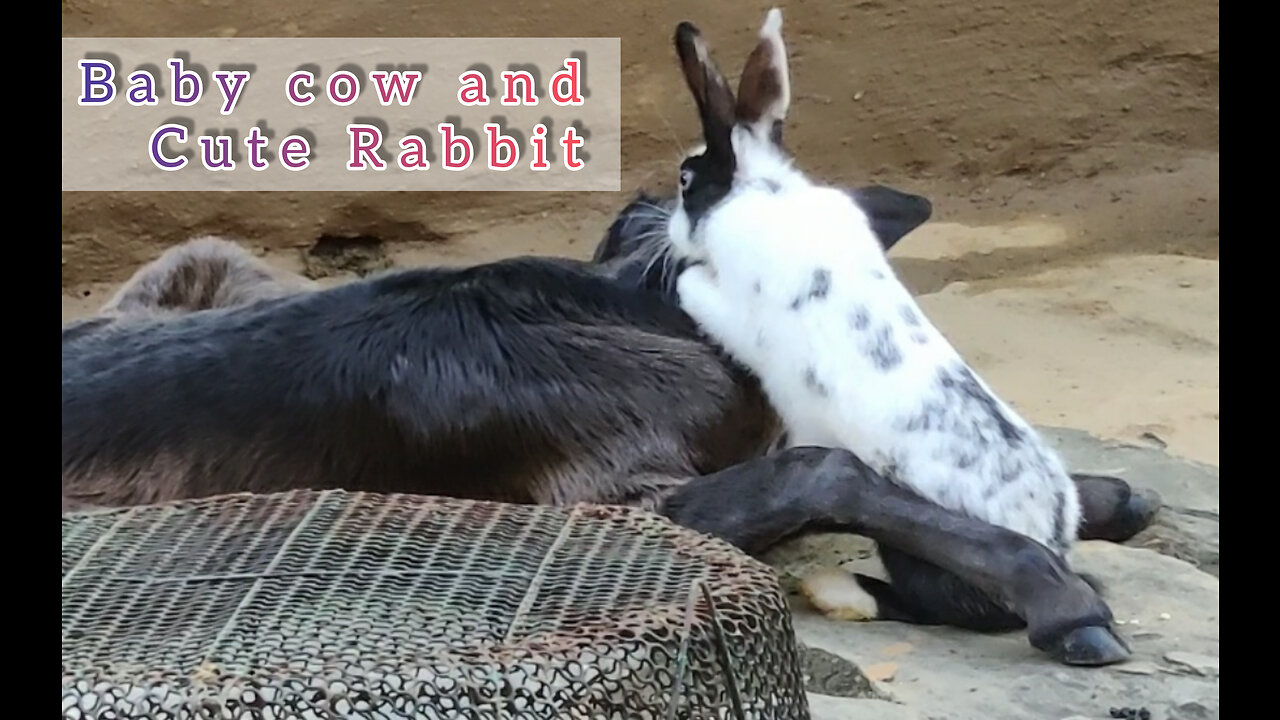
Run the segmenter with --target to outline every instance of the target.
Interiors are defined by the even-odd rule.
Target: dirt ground
[[[879,182],[931,197],[935,218],[895,248],[898,268],[938,324],[1006,398],[1037,423],[1077,427],[1109,437],[1166,445],[1170,452],[1218,464],[1219,35],[1217,3],[1176,0],[1131,3],[976,0],[829,1],[795,0],[782,6],[791,57],[793,104],[786,134],[800,165],[823,180],[851,184]],[[621,36],[623,53],[624,193],[159,193],[62,193],[63,319],[90,311],[137,266],[195,233],[224,233],[257,246],[271,261],[340,280],[388,264],[463,263],[527,253],[587,256],[634,188],[670,189],[681,148],[697,139],[695,115],[674,60],[671,37],[676,22],[689,19],[703,28],[725,73],[735,77],[769,3],[661,0],[586,4],[562,0],[400,4],[380,0],[145,3],[120,0],[63,0],[63,36]],[[332,275],[335,242],[349,262]],[[353,250],[342,239],[374,238]]]

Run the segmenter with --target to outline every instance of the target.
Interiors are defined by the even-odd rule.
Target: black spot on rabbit
[[[920,320],[918,315],[914,309],[908,305],[902,305],[899,309],[900,314],[904,322],[911,327],[920,327]]]
[[[870,324],[870,314],[868,310],[865,306],[856,306],[850,314],[850,324],[853,329],[859,331],[863,331],[867,330]]]
[[[1025,439],[1022,431],[1008,419],[995,400],[979,383],[977,379],[968,367],[960,365],[958,367],[940,369],[938,376],[938,384],[944,394],[951,398],[957,407],[966,406],[973,408],[970,412],[979,413],[982,419],[994,423],[1003,439],[1013,446],[1021,444]]]
[[[1000,470],[1001,475],[1000,479],[1003,484],[1010,484],[1014,482],[1023,474],[1025,467],[1022,463],[1018,462],[1002,464]]]
[[[1071,539],[1065,537],[1065,509],[1066,499],[1063,492],[1059,491],[1055,493],[1053,537],[1059,542],[1059,550],[1065,549],[1065,544]]]
[[[803,378],[805,386],[819,396],[824,398],[829,396],[829,388],[817,378],[815,368],[809,367],[805,369]]]
[[[939,402],[927,402],[916,415],[899,424],[899,429],[906,432],[929,432],[942,429],[946,409]]]
[[[880,327],[864,346],[864,351],[879,371],[886,372],[895,368],[901,364],[903,359],[902,353],[894,339],[892,326],[886,324]]]
[[[809,299],[823,299],[829,294],[831,285],[831,272],[826,269],[820,268],[814,270],[812,277],[809,295]]]
[[[795,298],[790,305],[791,310],[799,310],[807,302],[824,299],[828,296],[831,288],[831,272],[824,268],[818,268],[813,271],[809,287],[805,293]]]

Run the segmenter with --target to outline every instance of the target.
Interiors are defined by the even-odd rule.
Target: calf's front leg
[[[1068,665],[1106,665],[1126,660],[1132,651],[1112,628],[1112,612],[1095,589],[1048,548],[1020,534],[950,511],[879,475],[846,450],[814,447],[795,447],[686,482],[664,500],[659,511],[678,524],[719,537],[752,554],[758,554],[789,537],[808,531],[840,530],[859,534],[945,569],[1004,601],[1026,621],[1031,645]]]

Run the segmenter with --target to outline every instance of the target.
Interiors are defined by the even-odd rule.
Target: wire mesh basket
[[[808,708],[789,608],[772,569],[716,539],[683,529],[647,511],[605,506],[553,507],[336,491],[298,491],[265,495],[244,494],[102,512],[64,513],[62,531],[63,717],[270,720],[338,718],[515,719],[808,719]]]

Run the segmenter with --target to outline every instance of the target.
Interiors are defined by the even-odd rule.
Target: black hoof
[[[1103,476],[1075,475],[1076,482],[1083,483],[1082,502],[1092,505],[1092,513],[1085,509],[1086,515],[1093,514],[1096,519],[1091,523],[1086,519],[1080,528],[1079,537],[1083,540],[1102,540],[1118,543],[1126,542],[1151,525],[1163,504],[1161,496],[1155,490],[1130,488],[1124,481]]]
[[[1130,539],[1150,526],[1162,505],[1162,499],[1158,493],[1149,489],[1135,489],[1131,494],[1129,500],[1119,512],[1114,525],[1114,532],[1118,541],[1122,542]]]
[[[1049,651],[1055,659],[1067,665],[1082,666],[1103,666],[1123,662],[1131,656],[1131,648],[1125,641],[1108,628],[1100,626],[1088,626],[1074,629],[1061,638]]]

